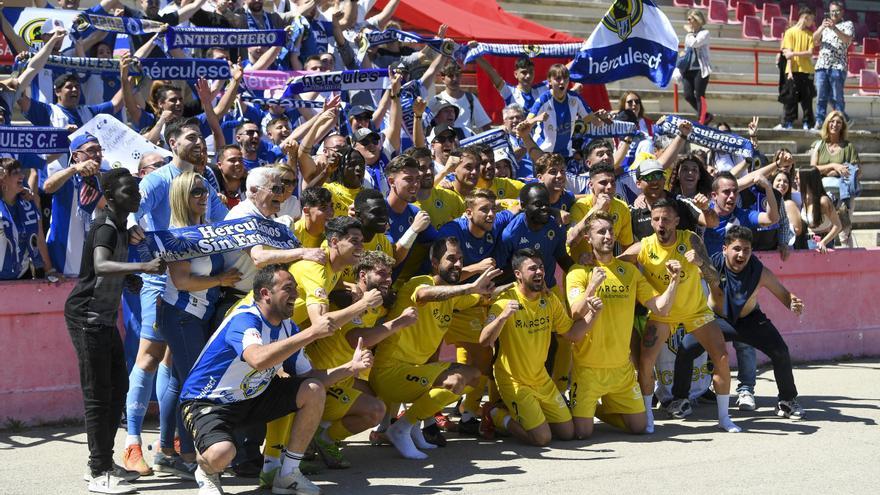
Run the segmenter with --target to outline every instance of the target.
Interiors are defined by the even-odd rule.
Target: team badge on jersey
[[[320,298],[326,298],[328,297],[326,291],[323,287],[319,287],[315,289],[314,293],[315,297]]]
[[[581,291],[579,288],[574,288],[570,289],[568,294],[570,299],[574,299],[580,295]]]
[[[683,255],[686,251],[686,249],[685,245],[681,244],[679,244],[676,249],[678,253]]]
[[[619,265],[616,269],[617,273],[620,275],[624,275],[625,273],[625,271],[624,267],[620,266]]]
[[[435,208],[440,209],[444,208],[444,204],[442,200],[438,199],[439,200],[435,200],[434,204]]]
[[[539,307],[544,308],[547,306],[547,302],[546,299],[542,298],[539,301]]]
[[[554,239],[556,234],[555,231],[556,230],[551,229],[547,231],[547,235],[548,239],[552,240]]]

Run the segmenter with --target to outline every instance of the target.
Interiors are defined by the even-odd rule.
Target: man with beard
[[[642,304],[658,315],[666,315],[672,305],[679,282],[680,265],[679,261],[669,261],[666,268],[670,276],[670,283],[662,295],[655,290],[635,265],[615,258],[613,252],[615,244],[613,216],[606,211],[596,211],[586,221],[587,237],[592,249],[596,266],[591,270],[585,265],[575,265],[566,276],[567,295],[573,318],[581,318],[591,312],[595,320],[586,338],[574,345],[571,401],[575,438],[582,439],[590,437],[594,429],[594,417],[599,417],[602,421],[635,434],[643,433],[646,426],[645,408],[630,356],[630,345],[636,303]]]
[[[431,243],[437,238],[437,231],[431,224],[431,217],[412,203],[416,201],[421,182],[421,174],[418,162],[410,156],[402,155],[393,159],[389,164],[386,170],[390,186],[387,199],[389,218],[389,228],[386,234],[393,242],[411,250],[417,239],[422,243]],[[393,279],[403,281],[415,274],[419,267],[421,260],[414,260],[406,266],[397,266],[393,275]],[[408,255],[406,259],[412,258]]]
[[[214,334],[195,364],[181,391],[181,411],[185,426],[192,432],[198,452],[198,466],[195,475],[200,495],[222,495],[220,476],[237,454],[233,433],[296,412],[289,435],[280,441],[285,447],[277,474],[273,477],[272,493],[318,495],[321,490],[303,475],[300,466],[310,439],[319,425],[324,406],[327,388],[342,380],[370,368],[372,361],[371,352],[358,345],[349,361],[339,367],[325,370],[313,369],[302,349],[318,339],[330,336],[341,326],[362,312],[382,303],[379,290],[369,292],[361,300],[333,316],[323,315],[302,331],[289,318],[297,291],[295,280],[283,265],[267,265],[254,277],[253,290],[257,296],[254,303],[234,310]]]
[[[311,187],[303,190],[301,197],[303,212],[302,217],[293,224],[292,231],[305,248],[319,248],[325,239],[324,231],[326,222],[334,217],[331,192],[323,187]]]
[[[557,296],[563,301],[564,296],[555,277],[556,263],[560,265],[563,271],[567,271],[574,263],[566,250],[565,229],[551,216],[550,197],[546,186],[540,183],[527,183],[520,192],[520,201],[523,211],[515,216],[502,232],[501,239],[496,248],[496,264],[505,270],[505,280],[513,279],[513,269],[510,264],[513,253],[520,249],[531,248],[541,254],[543,266],[547,268],[543,278],[547,288],[558,292]],[[560,391],[567,389],[570,369],[570,342],[566,339],[551,339],[550,349],[547,365],[553,379]]]
[[[130,385],[126,401],[127,435],[123,457],[125,467],[147,476],[152,471],[143,459],[141,444],[141,430],[149,399],[152,394],[156,371],[165,353],[166,345],[156,326],[156,304],[164,291],[167,275],[143,275],[143,286],[140,292],[141,306],[141,327],[140,342],[137,357],[129,377]],[[140,206],[129,222],[136,221],[135,232],[166,230],[170,227],[171,212],[168,200],[173,179],[182,173],[193,169],[194,164],[202,162],[207,151],[204,147],[199,128],[199,121],[195,119],[181,119],[166,126],[165,138],[173,154],[171,162],[144,177],[139,186],[141,197]],[[208,185],[208,206],[205,219],[210,223],[221,221],[229,214],[213,188]]]
[[[681,266],[679,288],[672,307],[666,315],[650,312],[640,348],[638,372],[639,383],[647,412],[646,433],[654,433],[653,414],[651,410],[655,384],[653,370],[662,345],[666,342],[672,329],[682,325],[686,334],[693,334],[709,353],[714,365],[713,382],[718,412],[718,427],[727,432],[740,432],[740,428],[731,421],[728,410],[729,402],[730,372],[728,358],[719,323],[708,306],[701,279],[705,279],[710,287],[718,284],[718,273],[711,264],[700,237],[692,232],[677,230],[679,220],[674,204],[661,199],[654,204],[652,211],[652,226],[656,233],[632,245],[620,258],[629,261],[638,261],[648,281],[657,291],[664,290],[674,279],[666,269],[667,261],[677,261]]]
[[[590,246],[583,234],[586,227],[585,222],[591,213],[598,211],[608,212],[614,220],[615,238],[623,251],[633,243],[633,238],[630,213],[628,205],[623,201],[614,197],[616,176],[612,165],[602,163],[589,168],[590,180],[589,185],[591,194],[578,200],[572,208],[572,222],[577,222],[569,232],[570,250],[572,258],[584,264],[582,258],[590,254]]]
[[[722,252],[712,256],[711,262],[720,275],[719,284],[712,287],[711,305],[716,314],[723,316],[721,327],[725,340],[745,343],[761,351],[772,360],[775,380],[779,391],[776,415],[796,420],[802,419],[805,413],[797,400],[797,391],[793,376],[789,351],[779,332],[757,304],[757,293],[762,287],[767,289],[784,305],[797,315],[803,313],[804,305],[799,298],[786,289],[771,271],[752,255],[752,232],[744,226],[732,226],[726,233]],[[668,408],[677,418],[689,415],[690,404],[686,397],[693,359],[704,351],[702,346],[691,334],[682,340],[676,359],[673,393],[675,399]]]
[[[652,206],[662,198],[674,204],[680,220],[679,229],[698,232],[698,227],[706,227],[713,228],[718,225],[718,214],[709,205],[709,199],[702,194],[698,193],[691,199],[674,198],[670,192],[665,189],[666,177],[662,165],[656,160],[647,159],[640,162],[636,170],[637,186],[642,191],[645,207],[638,207],[634,206],[630,209],[633,234],[637,240],[653,234],[653,229],[650,224]]]
[[[269,149],[269,144],[262,139],[262,131],[257,123],[245,120],[235,130],[235,138],[237,143],[241,147],[245,169],[249,171],[257,167],[267,165],[275,162],[280,157]]]
[[[463,253],[462,278],[466,281],[474,279],[482,273],[495,268],[494,250],[504,228],[515,215],[505,209],[496,214],[496,196],[492,191],[484,189],[476,189],[465,198],[466,207],[464,215],[451,221],[439,229],[440,237],[453,237],[457,239]],[[482,375],[474,391],[467,394],[461,405],[461,420],[458,426],[458,432],[476,434],[480,426],[478,418],[480,403],[485,388],[491,374],[492,349],[479,345],[479,334],[487,314],[487,308],[481,304],[455,313],[444,341],[457,345],[457,361],[478,368]]]
[[[484,421],[493,423],[497,427],[505,430],[524,443],[536,446],[547,446],[552,439],[569,440],[573,438],[574,430],[571,414],[563,397],[544,366],[553,333],[575,342],[580,341],[591,326],[595,309],[590,309],[589,322],[582,317],[573,321],[564,304],[553,292],[547,292],[544,282],[545,272],[542,255],[536,249],[526,248],[514,252],[511,263],[516,280],[515,285],[503,292],[494,300],[479,339],[481,344],[488,347],[497,346],[497,355],[494,366],[494,377],[507,409],[494,408],[489,403],[484,408]]]
[[[410,409],[386,430],[387,438],[406,459],[424,459],[428,457],[421,449],[431,449],[437,447],[426,441],[417,422],[430,418],[439,410],[458,399],[468,386],[476,386],[481,373],[475,368],[457,363],[429,362],[439,347],[452,319],[453,311],[466,309],[480,302],[481,297],[492,297],[495,286],[492,280],[502,274],[501,270],[493,269],[482,273],[474,282],[461,284],[462,252],[456,238],[440,238],[431,245],[432,275],[416,276],[404,284],[393,307],[389,312],[389,317],[396,318],[413,305],[418,309],[417,322],[378,345],[376,367],[370,374],[370,385],[386,404],[411,403]]]
[[[416,322],[417,313],[414,307],[408,307],[396,318],[379,324],[394,300],[391,290],[391,275],[394,259],[379,251],[365,251],[353,269],[357,275],[354,287],[331,294],[331,307],[335,309],[343,308],[355,303],[370,291],[377,290],[382,294],[383,304],[373,307],[357,316],[330,337],[313,342],[305,350],[316,368],[332,368],[346,362],[359,342],[364,349],[373,348],[382,341]],[[379,424],[385,415],[386,405],[377,398],[367,383],[368,373],[348,378],[328,389],[322,421],[314,439],[316,450],[324,463],[331,469],[346,468],[351,465],[343,456],[337,444],[348,437]]]
[[[345,146],[339,150],[339,164],[334,170],[329,180],[323,186],[330,191],[333,197],[333,203],[334,216],[348,216],[349,210],[353,203],[356,195],[360,192],[364,182],[366,168],[364,156],[354,148]]]
[[[707,228],[704,234],[706,250],[710,256],[722,251],[725,234],[729,226],[740,225],[753,229],[770,226],[779,222],[779,210],[772,186],[763,174],[756,179],[756,184],[764,190],[767,201],[767,207],[765,211],[747,210],[737,206],[737,200],[739,193],[736,177],[729,172],[720,172],[712,182],[712,192],[713,208],[719,219],[718,225],[713,228]]]

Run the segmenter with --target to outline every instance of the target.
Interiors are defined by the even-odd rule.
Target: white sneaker
[[[136,488],[123,479],[112,474],[112,471],[107,471],[99,475],[92,477],[89,482],[88,490],[93,493],[116,494],[132,493],[136,491]]]
[[[754,411],[756,408],[756,402],[753,394],[747,390],[743,390],[738,393],[737,405],[740,411]]]
[[[224,495],[220,481],[220,473],[209,474],[203,471],[199,465],[195,471],[195,478],[199,488],[198,495]]]
[[[136,471],[128,470],[119,465],[115,463],[113,465],[112,474],[128,482],[135,481],[140,477],[140,473]],[[92,476],[90,470],[87,470],[83,476],[83,480],[87,482],[91,482]]]
[[[290,475],[283,477],[279,474],[275,476],[273,483],[271,493],[281,495],[319,495],[321,492],[320,488],[303,475],[299,469],[295,469]]]

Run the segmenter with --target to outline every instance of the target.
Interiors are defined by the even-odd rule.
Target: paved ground
[[[772,408],[776,391],[771,370],[760,373],[758,387],[759,409],[752,413],[731,412],[735,421],[747,430],[743,434],[729,434],[714,430],[715,407],[703,405],[686,421],[659,421],[656,435],[634,438],[600,426],[593,441],[558,443],[547,449],[525,447],[510,440],[490,442],[452,438],[448,447],[434,451],[428,461],[403,461],[391,447],[370,447],[359,434],[345,451],[355,467],[345,471],[326,471],[313,477],[330,494],[378,494],[489,493],[520,494],[693,492],[720,493],[877,493],[877,465],[880,448],[880,360],[835,364],[800,365],[794,373],[808,417],[797,423],[775,417]],[[18,433],[0,432],[0,494],[16,495],[86,493],[82,478],[86,455],[85,436],[81,427],[38,428]],[[197,494],[193,484],[170,478],[152,477],[136,483],[142,493]],[[249,481],[223,477],[227,493],[267,494]],[[155,425],[148,425],[147,442],[156,440]],[[120,449],[124,438],[120,430],[116,443]]]

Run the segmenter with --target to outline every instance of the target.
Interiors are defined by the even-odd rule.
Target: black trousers
[[[803,116],[803,123],[811,127],[815,125],[815,121],[813,109],[813,92],[815,88],[811,75],[806,73],[794,72],[793,78],[797,94],[797,98],[785,103],[784,104],[784,121],[788,123],[794,123],[798,117],[798,105],[801,105]]]
[[[88,464],[93,476],[112,469],[113,464],[113,450],[115,437],[125,405],[128,388],[128,372],[126,366],[122,341],[115,326],[82,326],[68,320],[67,325],[78,360],[80,377],[85,407],[85,424],[90,455]]]
[[[709,81],[709,77],[702,77],[699,70],[691,70],[682,74],[682,80],[684,95],[685,99],[696,112],[699,119],[702,115],[702,104],[701,97],[705,97],[706,91]]]
[[[771,360],[780,400],[792,400],[798,395],[793,376],[791,360],[788,348],[778,330],[760,309],[756,309],[732,325],[722,318],[717,320],[726,340],[745,343],[754,347],[768,356]],[[693,360],[705,351],[693,334],[687,334],[679,347],[676,357],[672,393],[675,399],[683,399],[687,398],[691,380]]]

